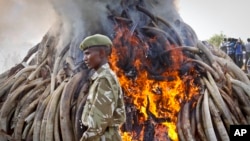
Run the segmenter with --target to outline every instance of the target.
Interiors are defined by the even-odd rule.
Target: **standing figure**
[[[243,64],[243,46],[240,39],[238,39],[234,47],[235,49],[235,59],[237,66],[241,68]]]
[[[95,70],[91,78],[91,82],[88,94],[86,103],[83,110],[82,117],[82,123],[88,128],[82,135],[81,141],[122,141],[121,137],[119,133],[119,126],[125,122],[126,115],[124,103],[122,90],[118,80],[115,74],[111,69],[108,63],[108,57],[111,53],[112,41],[106,36],[99,34],[94,34],[96,35],[89,36],[84,39],[80,45],[80,49],[82,50],[84,55],[83,60],[88,68]]]
[[[229,38],[228,41],[229,42],[227,46],[227,55],[230,56],[230,57],[235,63],[235,50],[234,45],[235,47],[235,42],[234,38]]]
[[[247,38],[247,42],[245,46],[246,53],[245,56],[245,66],[247,69],[247,62],[250,57],[250,38]]]
[[[226,38],[224,38],[222,44],[221,42],[220,48],[223,52],[227,53],[227,46],[229,43],[228,44],[228,39]]]

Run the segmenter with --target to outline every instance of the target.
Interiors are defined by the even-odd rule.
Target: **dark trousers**
[[[247,62],[250,56],[250,52],[246,52],[245,57],[245,66],[247,66]]]
[[[228,54],[228,55],[233,61],[235,64],[235,54]]]
[[[235,62],[238,67],[241,68],[243,64],[243,54],[236,54],[235,57]]]

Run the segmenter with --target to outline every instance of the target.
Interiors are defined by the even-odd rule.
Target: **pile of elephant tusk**
[[[213,47],[207,46],[199,42],[197,45],[197,49],[199,49],[202,53],[197,53],[196,58],[188,61],[194,62],[204,69],[205,75],[201,76],[200,79],[203,89],[200,94],[198,98],[184,103],[178,115],[178,121],[177,125],[178,133],[179,140],[183,141],[202,140],[214,141],[218,140],[229,141],[230,125],[245,125],[250,124],[250,87],[249,75],[242,71],[224,52],[217,48]]]

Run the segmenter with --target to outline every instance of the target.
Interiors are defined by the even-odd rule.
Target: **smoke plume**
[[[113,24],[107,17],[111,14],[110,10],[118,11],[116,12],[121,13],[123,8],[125,7],[121,7],[121,3],[127,3],[123,5],[126,5],[125,10],[127,7],[130,16],[135,24],[141,22],[140,13],[136,10],[130,9],[129,5],[135,5],[138,3],[144,3],[145,7],[155,14],[167,19],[169,23],[174,25],[175,21],[182,21],[178,13],[176,6],[177,0],[101,0],[103,1],[97,0],[51,0],[53,6],[55,10],[63,24],[63,28],[62,28],[60,40],[58,46],[58,48],[66,46],[68,44],[70,44],[70,55],[75,61],[75,63],[80,62],[82,57],[78,47],[83,38],[89,35],[97,33],[102,33],[112,37],[113,31]],[[182,31],[178,29],[180,28],[179,24],[176,28],[178,28],[177,31]]]
[[[101,0],[38,0],[0,0],[0,42],[1,52],[0,63],[5,65],[1,65],[0,71],[6,70],[10,67],[19,62],[27,52],[28,49],[40,42],[42,38],[48,31],[55,22],[61,22],[62,28],[56,28],[60,30],[59,41],[56,48],[59,50],[70,44],[70,56],[75,60],[75,64],[81,61],[82,57],[78,47],[83,38],[94,33],[102,33],[112,37],[113,31],[113,23],[106,18],[110,15],[110,10],[114,10],[120,12],[125,7],[121,7],[121,3],[126,3],[125,8],[130,9],[129,5],[143,2],[145,7],[155,14],[164,18],[183,36],[183,22],[177,11],[177,7],[178,0]],[[139,15],[141,14],[137,10],[129,9],[129,13],[135,25],[141,20]],[[15,57],[13,61],[6,59],[7,56],[15,54],[15,52],[21,53],[19,58]]]
[[[48,0],[6,0],[0,0],[0,49],[1,47],[0,56],[0,73],[8,69],[21,61],[21,60],[26,54],[29,49],[40,41],[51,25],[52,22],[54,21],[55,13],[51,5]]]

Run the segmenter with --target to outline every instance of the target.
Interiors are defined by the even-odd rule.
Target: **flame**
[[[147,58],[146,52],[149,50],[149,46],[146,42],[142,42],[135,34],[131,34],[128,28],[123,26],[121,26],[116,28],[116,35],[113,41],[114,45],[112,53],[110,59],[111,66],[116,73],[118,77],[124,92],[125,97],[129,98],[130,102],[141,112],[138,116],[141,125],[149,119],[154,126],[154,138],[156,138],[160,141],[166,140],[166,135],[173,140],[178,140],[177,129],[176,130],[177,117],[182,101],[190,99],[193,95],[198,94],[198,89],[192,80],[189,88],[188,89],[185,81],[191,79],[188,77],[181,77],[177,70],[180,68],[181,64],[186,57],[182,53],[180,50],[174,50],[174,46],[165,47],[165,50],[171,50],[169,58],[173,61],[172,66],[160,75],[164,78],[171,78],[170,80],[166,80],[158,81],[154,79],[150,79],[150,75],[147,70],[142,67],[146,65],[151,66],[150,62]],[[121,132],[123,141],[143,140],[144,129],[143,128],[139,134],[133,131],[125,132]],[[128,66],[133,67],[137,72],[135,77],[127,77],[126,73],[127,70],[121,67]],[[154,42],[158,39],[154,38],[150,38],[147,42]],[[161,119],[165,119],[160,122],[156,122],[154,118]]]

